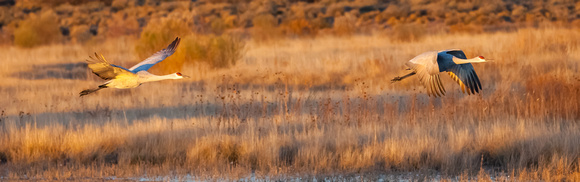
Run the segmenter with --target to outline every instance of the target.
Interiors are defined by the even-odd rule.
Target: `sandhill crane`
[[[80,92],[80,97],[95,92],[101,89],[111,87],[121,89],[134,88],[140,86],[142,83],[170,79],[180,79],[187,77],[178,72],[172,74],[159,76],[146,71],[154,65],[155,65],[174,53],[180,42],[180,38],[178,36],[168,47],[154,54],[148,58],[129,69],[109,63],[102,55],[97,55],[97,53],[89,60],[87,60],[88,66],[92,71],[95,74],[101,78],[108,81],[94,89],[88,89]]]
[[[481,84],[477,75],[471,63],[475,63],[486,62],[486,59],[482,56],[474,57],[476,58],[467,59],[463,51],[456,49],[451,50],[435,51],[426,52],[419,55],[407,62],[406,64],[409,68],[406,70],[412,70],[412,72],[401,77],[396,77],[390,81],[396,82],[413,75],[418,74],[420,82],[423,84],[426,89],[429,96],[433,95],[436,97],[445,95],[445,90],[442,84],[439,76],[439,72],[447,72],[460,86],[463,92],[467,92],[468,95],[478,93],[481,88]]]

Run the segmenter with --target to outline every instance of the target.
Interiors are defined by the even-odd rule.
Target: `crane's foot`
[[[404,79],[408,77],[416,74],[416,72],[414,71],[401,77],[398,76],[392,79],[391,82],[392,83],[403,80]]]
[[[391,83],[394,83],[398,81],[402,80],[402,77],[396,76],[398,77],[393,78],[391,81]]]

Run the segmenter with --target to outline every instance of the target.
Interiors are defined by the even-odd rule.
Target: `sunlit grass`
[[[509,180],[516,178],[520,180],[578,180],[580,149],[580,86],[578,41],[572,38],[580,35],[577,30],[561,29],[526,29],[511,33],[436,35],[426,35],[419,40],[399,42],[382,35],[283,39],[265,44],[248,41],[246,54],[234,67],[214,70],[206,67],[185,67],[180,71],[193,79],[146,84],[131,90],[105,89],[90,97],[78,98],[78,91],[101,83],[88,69],[83,73],[67,69],[65,64],[82,62],[93,51],[103,52],[109,61],[128,67],[139,61],[133,48],[135,39],[111,40],[95,47],[65,46],[41,47],[29,50],[13,48],[0,50],[0,58],[7,61],[0,66],[5,81],[1,83],[0,109],[4,111],[0,124],[0,166],[9,169],[8,176],[15,178],[31,177],[63,179],[81,177],[78,172],[86,172],[84,177],[101,178],[113,176],[165,175],[242,178],[249,176],[284,178],[299,175],[399,174],[403,172],[414,172],[433,177],[440,174],[443,179],[491,178]],[[441,98],[429,98],[414,77],[393,85],[388,80],[405,72],[402,64],[423,51],[460,48],[470,57],[481,55],[495,60],[474,66],[483,84],[483,93],[473,96],[464,95],[451,79],[443,79],[448,95]],[[37,72],[45,77],[32,77],[21,72]],[[55,68],[59,74],[42,71]]]

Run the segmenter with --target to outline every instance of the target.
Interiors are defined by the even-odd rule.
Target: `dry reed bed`
[[[525,30],[508,33],[465,35],[438,35],[426,37],[422,42],[392,44],[385,36],[355,36],[348,39],[329,37],[278,41],[269,45],[251,44],[241,64],[232,69],[198,73],[198,68],[184,68],[184,73],[192,73],[193,80],[144,85],[136,89],[123,91],[105,90],[91,97],[77,98],[77,91],[96,83],[86,83],[76,75],[73,79],[54,78],[35,80],[9,76],[9,81],[3,83],[2,91],[11,96],[1,99],[5,111],[0,124],[0,160],[4,163],[0,174],[16,178],[24,176],[37,177],[71,178],[168,174],[192,174],[196,176],[224,176],[242,177],[254,172],[258,176],[312,175],[374,173],[410,171],[435,171],[439,174],[450,175],[489,177],[487,173],[508,179],[507,175],[516,176],[521,180],[537,179],[550,180],[578,180],[580,149],[580,86],[578,40],[580,34],[577,30],[559,29]],[[483,94],[474,96],[463,95],[449,78],[444,81],[449,94],[442,98],[428,98],[414,79],[396,84],[389,84],[388,80],[399,73],[406,60],[423,51],[450,48],[463,48],[469,56],[482,55],[495,60],[489,63],[475,65],[484,87]],[[56,46],[56,50],[43,61],[35,57],[53,48],[24,50],[29,56],[1,54],[8,62],[0,67],[5,76],[26,70],[30,63],[51,64],[62,56],[72,60],[83,60],[88,48],[73,47],[72,53]],[[113,41],[93,49],[118,48],[105,50],[113,63],[131,50]],[[24,63],[26,67],[10,68]],[[131,64],[126,59],[121,65]]]

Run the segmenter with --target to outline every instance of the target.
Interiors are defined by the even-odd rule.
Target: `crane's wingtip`
[[[177,37],[176,38],[166,49],[168,50],[172,50],[177,49],[175,48],[179,45],[181,38]]]

